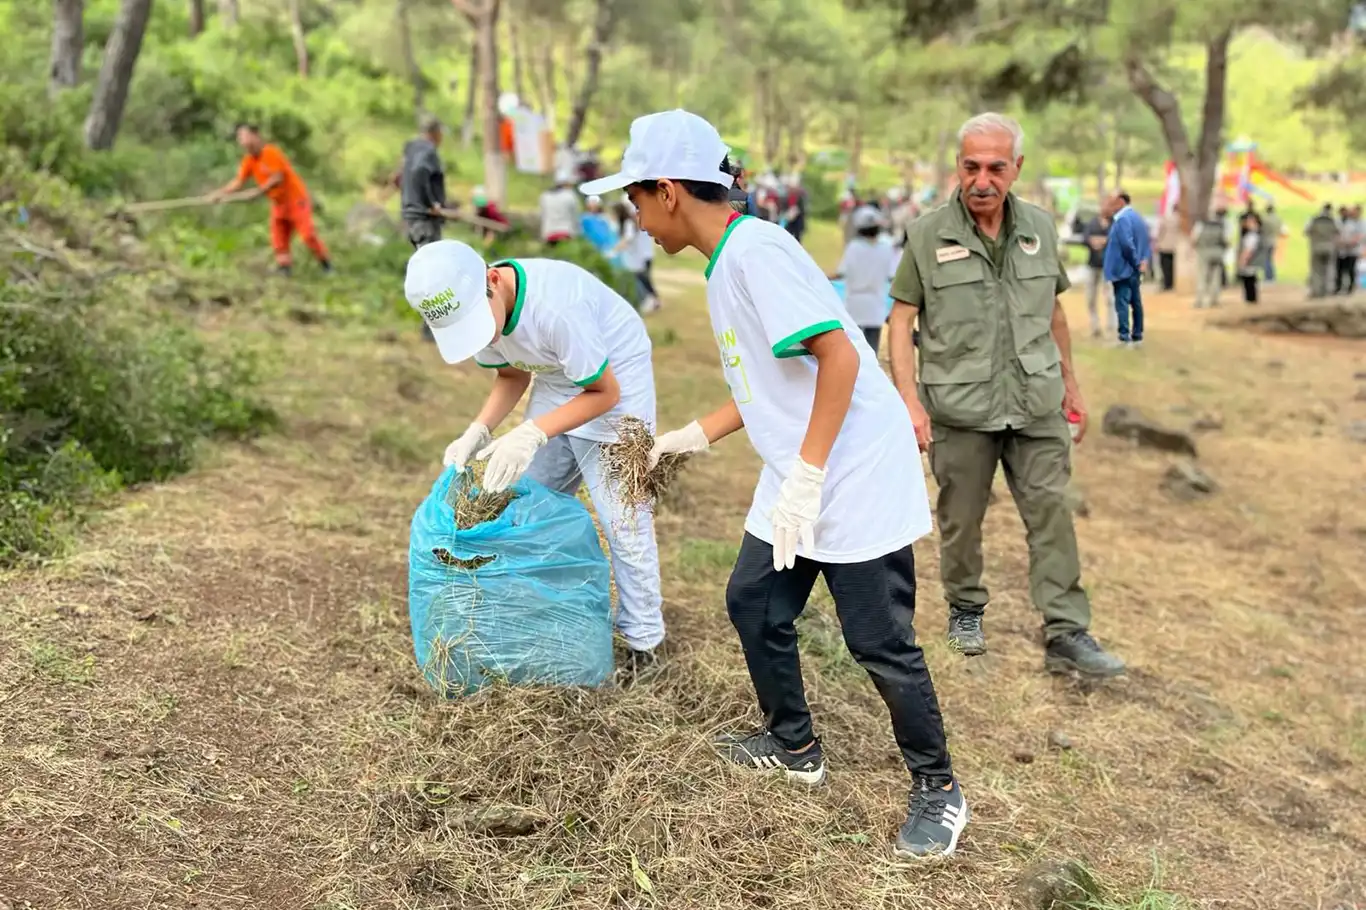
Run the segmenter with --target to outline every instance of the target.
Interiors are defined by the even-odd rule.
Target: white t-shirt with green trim
[[[773,537],[771,519],[781,486],[796,461],[810,421],[816,386],[817,364],[802,342],[828,331],[844,331],[860,355],[860,367],[849,410],[829,458],[813,553],[799,547],[798,554],[821,563],[843,564],[869,561],[904,548],[932,530],[929,501],[919,452],[908,410],[824,273],[790,234],[777,225],[747,216],[732,222],[707,267],[708,306],[725,376],[752,443],[764,463],[744,530],[771,545]]]
[[[643,321],[627,301],[592,274],[570,262],[548,259],[520,259],[495,263],[512,267],[518,280],[514,309],[498,339],[475,355],[475,363],[486,368],[512,367],[532,374],[535,378],[526,418],[532,420],[564,404],[601,377],[609,363],[621,389],[621,401],[606,414],[565,434],[602,443],[617,439],[614,424],[624,416],[636,416],[655,429],[655,391],[651,360],[651,343]]]

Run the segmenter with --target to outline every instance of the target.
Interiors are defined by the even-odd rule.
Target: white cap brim
[[[590,196],[599,196],[623,189],[632,183],[637,182],[637,179],[623,173],[619,173],[608,176],[583,183],[578,188],[583,195]]]
[[[455,364],[469,359],[493,342],[497,327],[490,304],[486,303],[470,315],[453,325],[430,329],[439,352],[446,363]]]

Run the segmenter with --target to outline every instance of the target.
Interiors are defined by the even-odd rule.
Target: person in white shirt
[[[739,635],[765,726],[757,732],[720,737],[714,745],[725,760],[815,785],[827,776],[821,743],[814,733],[802,681],[794,625],[820,575],[831,590],[849,651],[867,670],[890,712],[895,736],[913,780],[909,817],[898,833],[895,850],[907,858],[952,853],[968,818],[968,807],[955,780],[933,683],[911,628],[916,590],[913,542],[932,530],[927,494],[910,415],[826,276],[795,239],[778,225],[732,211],[727,201],[733,178],[727,147],[710,123],[681,109],[641,117],[633,122],[620,173],[579,187],[586,195],[625,188],[638,211],[639,223],[668,254],[692,247],[706,256],[708,309],[732,400],[719,410],[657,438],[652,456],[704,450],[743,427],[763,465],[726,597],[728,613]]]
[[[625,682],[655,661],[655,650],[666,634],[661,609],[660,571],[652,516],[647,509],[626,509],[601,465],[601,446],[616,439],[618,420],[630,415],[655,428],[655,396],[651,343],[643,323],[630,304],[590,273],[571,262],[548,259],[504,260],[487,266],[478,252],[462,242],[445,240],[424,246],[409,259],[404,291],[411,306],[422,314],[446,363],[470,360],[497,373],[492,390],[473,423],[445,450],[444,463],[462,471],[471,461],[487,459],[483,485],[489,493],[504,490],[524,474],[553,490],[573,494],[582,480],[587,485],[610,550],[620,602],[615,624],[630,648]],[[525,421],[495,440],[491,433],[506,419],[531,385],[535,377]]]
[[[879,351],[882,329],[890,312],[888,288],[899,259],[897,249],[890,240],[881,236],[884,220],[876,209],[864,205],[851,214],[854,235],[847,245],[834,277],[843,279],[845,292],[844,306],[875,353]]]
[[[640,295],[640,313],[645,314],[656,312],[663,305],[652,282],[651,271],[654,254],[652,238],[641,229],[636,221],[633,207],[628,199],[623,198],[616,208],[621,239],[614,250],[619,254],[622,267],[631,272],[636,279]]]
[[[542,194],[539,201],[539,211],[541,222],[541,240],[551,246],[578,236],[581,228],[580,214],[581,210],[580,200],[573,188],[573,174],[567,171],[556,176],[556,185]]]

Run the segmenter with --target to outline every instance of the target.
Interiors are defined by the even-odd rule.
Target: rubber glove
[[[454,441],[446,448],[443,459],[443,466],[454,466],[458,472],[463,470],[479,450],[489,445],[492,440],[491,433],[488,427],[476,422],[470,424],[463,434]]]
[[[662,456],[669,454],[684,454],[700,452],[708,449],[710,444],[704,431],[696,420],[682,428],[668,432],[656,438],[655,443],[650,453],[649,462],[651,470],[657,465]]]
[[[530,465],[537,451],[549,441],[547,435],[531,421],[527,421],[494,441],[477,454],[476,458],[489,460],[484,472],[483,490],[490,493],[501,492],[520,478]]]
[[[790,474],[781,486],[777,504],[772,514],[774,567],[776,571],[794,568],[799,543],[808,553],[814,549],[814,526],[820,515],[822,487],[826,477],[826,471],[811,466],[798,457]]]

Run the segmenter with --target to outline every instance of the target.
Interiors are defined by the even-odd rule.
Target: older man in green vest
[[[946,204],[911,224],[902,261],[892,286],[891,351],[893,372],[939,486],[937,516],[941,539],[941,575],[949,607],[949,643],[968,656],[986,651],[983,617],[989,594],[983,583],[982,525],[996,468],[1001,465],[1025,526],[1030,560],[1030,595],[1043,616],[1046,669],[1102,678],[1123,673],[1124,662],[1107,652],[1090,634],[1091,606],[1081,583],[1077,540],[1065,493],[1070,474],[1071,414],[1078,443],[1086,430],[1086,410],[1072,366],[1070,335],[1057,295],[1069,287],[1051,216],[1010,193],[1023,161],[1023,132],[1014,119],[985,113],[966,122],[959,131],[958,188]],[[918,371],[910,334],[918,321],[921,359]]]

